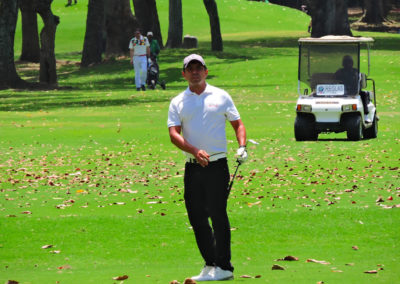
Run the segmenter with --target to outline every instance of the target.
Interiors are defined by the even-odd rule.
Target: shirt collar
[[[199,96],[212,93],[210,85],[207,83],[206,82],[206,87],[204,91],[199,95],[198,94],[191,91],[189,87],[187,87],[186,91],[185,89],[185,94],[188,95],[194,95]]]

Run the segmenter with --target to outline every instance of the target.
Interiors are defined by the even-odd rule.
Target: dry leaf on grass
[[[45,249],[51,248],[54,246],[52,245],[45,245],[40,248]]]
[[[276,261],[296,261],[300,260],[296,257],[292,256],[285,256],[285,257],[281,259],[277,259]]]
[[[318,263],[321,264],[325,265],[329,265],[330,263],[325,261],[321,261],[313,259],[307,259],[306,262]]]
[[[272,267],[272,270],[285,270],[285,268],[279,265],[274,264]]]
[[[13,280],[9,280],[5,283],[8,284],[17,284],[20,282]]]
[[[370,274],[376,274],[379,272],[376,270],[368,270],[370,271],[366,271],[363,273]]]
[[[130,277],[128,275],[125,275],[121,276],[113,277],[113,280],[117,280],[120,281],[128,279]]]
[[[174,280],[169,283],[171,284],[179,284],[181,283],[176,280]]]
[[[189,278],[185,279],[185,280],[183,284],[196,284],[196,281],[190,278]]]
[[[248,275],[241,275],[240,278],[252,278],[252,276]]]

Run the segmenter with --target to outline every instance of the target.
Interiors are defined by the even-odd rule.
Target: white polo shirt
[[[227,145],[225,128],[226,124],[226,120],[233,121],[240,119],[240,116],[229,94],[225,91],[216,87],[207,84],[204,92],[199,95],[195,93],[191,92],[189,88],[171,100],[168,116],[168,127],[177,126],[181,126],[183,136],[189,143],[198,148],[204,150],[210,155],[227,152]],[[191,154],[184,152],[187,157],[194,158]]]
[[[129,45],[129,49],[134,49],[134,56],[142,56],[147,54],[146,48],[150,46],[147,37],[143,37],[141,34],[140,39],[138,39],[135,37],[133,37],[130,41]]]

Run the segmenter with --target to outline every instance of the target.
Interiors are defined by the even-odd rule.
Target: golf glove
[[[237,151],[236,155],[237,159],[241,165],[243,163],[247,160],[248,155],[246,149],[246,147],[244,146],[240,146]]]

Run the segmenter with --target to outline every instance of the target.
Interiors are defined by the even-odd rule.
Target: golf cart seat
[[[311,77],[311,89],[314,90],[318,84],[338,84],[341,82],[335,78],[335,74],[333,73],[313,73]]]

